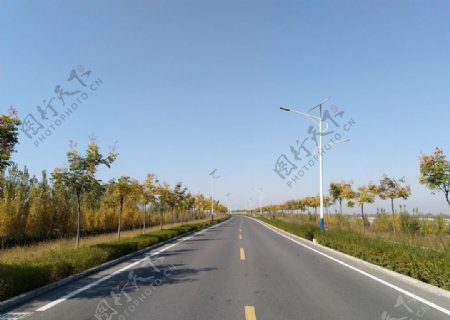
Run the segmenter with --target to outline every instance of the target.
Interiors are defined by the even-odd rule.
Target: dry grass
[[[19,246],[0,250],[0,263],[18,262],[23,260],[41,256],[45,252],[62,249],[74,249],[76,240],[74,238],[64,239],[54,240],[26,246]],[[80,239],[80,246],[82,247],[91,246],[102,243],[106,243],[117,240],[117,232],[116,232],[94,236],[85,237]],[[121,231],[121,239],[131,238],[143,233],[143,229],[134,229],[136,230]],[[146,234],[160,230],[159,224],[159,226],[147,227],[145,232]],[[176,223],[172,224],[165,224],[163,228],[167,229],[180,226],[187,223]],[[192,221],[189,222],[196,223],[209,221],[210,219],[206,218]]]

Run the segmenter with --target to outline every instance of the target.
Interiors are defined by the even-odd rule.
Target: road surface
[[[169,320],[192,319],[257,320],[296,319],[349,319],[368,320],[381,319],[392,320],[427,319],[431,320],[450,319],[450,299],[425,289],[418,288],[412,283],[317,246],[310,242],[275,231],[262,223],[247,217],[233,217],[228,221],[165,245],[151,252],[55,290],[8,312],[10,316],[2,315],[0,319],[25,319],[29,320],[70,319],[83,320],[87,319],[122,320],[160,319]]]

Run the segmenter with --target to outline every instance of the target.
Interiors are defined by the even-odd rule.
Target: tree
[[[332,206],[334,202],[332,197],[330,196],[324,196],[323,198],[323,202],[325,209],[325,214],[329,214],[328,213],[329,210],[328,210],[330,206]]]
[[[187,219],[187,223],[189,223],[190,219],[190,214],[192,210],[194,207],[195,201],[195,197],[189,192],[187,192],[184,199],[184,205],[183,205],[186,210],[188,210],[187,215],[188,213]]]
[[[373,203],[378,193],[378,188],[377,186],[373,184],[368,184],[370,185],[363,185],[359,187],[355,195],[355,201],[360,205],[361,209],[361,215],[363,226],[363,233],[365,233],[365,228],[366,222],[365,224],[364,209],[364,204],[369,203]]]
[[[163,227],[164,219],[163,212],[166,207],[171,205],[172,203],[172,197],[170,189],[170,187],[167,183],[163,183],[163,184],[158,185],[155,191],[156,191],[156,196],[155,201],[158,207],[158,208],[160,215],[160,229],[164,228]]]
[[[76,245],[79,249],[80,233],[81,205],[81,198],[84,193],[96,187],[100,187],[100,181],[95,178],[95,175],[99,166],[104,165],[109,168],[119,154],[112,150],[111,150],[108,156],[104,157],[100,152],[99,147],[92,139],[88,146],[85,157],[83,156],[72,146],[67,155],[69,166],[69,168],[57,169],[51,174],[54,180],[61,183],[71,190],[75,194],[77,201],[77,228]]]
[[[143,231],[145,233],[146,225],[147,205],[151,203],[153,204],[155,202],[156,198],[156,193],[157,185],[159,181],[155,174],[151,173],[149,173],[140,188],[140,201],[144,207]]]
[[[395,219],[394,200],[399,198],[406,199],[410,196],[411,192],[410,190],[410,186],[406,184],[406,181],[404,177],[397,179],[389,177],[385,174],[380,181],[379,190],[378,188],[379,197],[384,200],[389,199],[391,200],[392,218],[392,223],[394,234],[395,236],[396,234]]]
[[[196,194],[195,197],[194,206],[198,212],[200,212],[203,218],[205,217],[205,209],[207,205],[207,202],[205,197],[201,194]]]
[[[10,161],[11,155],[15,150],[15,146],[18,142],[18,127],[21,123],[17,116],[17,113],[15,109],[11,107],[9,110],[9,115],[0,115],[0,172],[3,173],[6,167],[8,167],[12,162]]]
[[[448,204],[450,206],[449,194],[450,186],[450,164],[443,152],[440,148],[436,148],[433,154],[427,155],[422,154],[419,158],[420,170],[419,183],[426,185],[433,192],[437,190],[443,193]]]
[[[118,228],[118,239],[120,242],[121,238],[122,215],[123,211],[124,203],[127,197],[133,196],[137,196],[138,187],[139,185],[137,181],[131,179],[127,176],[121,176],[116,183],[114,180],[111,183],[111,190],[113,199],[117,199],[119,205]]]
[[[354,192],[352,189],[351,183],[346,182],[334,183],[336,182],[331,182],[330,184],[329,191],[331,197],[332,197],[333,201],[338,201],[340,208],[340,228],[342,229],[343,216],[342,207],[342,203],[343,199],[351,200],[354,196]]]
[[[179,215],[181,215],[184,208],[184,202],[187,190],[187,188],[183,186],[181,182],[178,182],[175,186],[172,192],[173,201],[172,206],[172,224],[174,220],[173,217],[173,209],[175,209],[177,213],[177,223],[179,220]]]

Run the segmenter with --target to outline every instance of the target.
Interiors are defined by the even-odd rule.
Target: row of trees
[[[10,159],[18,140],[18,129],[20,122],[13,108],[9,115],[0,115],[0,239],[2,247],[19,243],[25,243],[59,237],[65,237],[75,235],[78,248],[82,231],[86,234],[113,231],[116,227],[119,241],[122,229],[142,228],[144,232],[149,224],[159,224],[161,229],[165,222],[182,222],[205,217],[210,211],[212,200],[201,194],[194,195],[180,182],[171,187],[168,183],[161,182],[156,175],[151,173],[141,182],[126,175],[104,183],[96,177],[97,170],[102,166],[110,167],[119,155],[113,149],[105,156],[101,154],[98,144],[93,139],[88,145],[86,153],[81,155],[73,144],[67,154],[68,166],[64,168],[56,168],[49,177],[44,170],[40,179],[30,175],[26,167],[22,171]],[[215,212],[222,213],[227,212],[226,208],[216,200],[214,204]]]
[[[364,214],[364,205],[374,202],[377,197],[386,200],[390,200],[392,211],[392,222],[394,233],[396,233],[394,218],[394,200],[400,198],[407,199],[411,193],[409,185],[407,185],[404,178],[396,179],[385,175],[378,184],[370,183],[366,185],[362,185],[354,190],[352,186],[352,182],[331,182],[329,186],[329,195],[324,197],[324,205],[326,213],[331,205],[335,204],[339,204],[340,222],[340,228],[342,228],[342,217],[343,213],[342,206],[344,201],[346,201],[347,206],[352,208],[356,205],[360,206],[362,220],[366,221]],[[307,209],[310,215],[310,208],[314,209],[315,214],[317,214],[317,209],[320,205],[320,199],[318,194],[317,196],[287,201],[286,203],[278,206],[267,206],[262,209],[266,212],[287,211],[298,211],[303,212]],[[363,231],[365,232],[366,223],[363,223]]]
[[[148,174],[142,182],[127,176],[123,176],[104,183],[96,178],[95,173],[100,165],[110,166],[118,156],[113,152],[104,158],[100,153],[98,145],[94,142],[90,142],[86,155],[82,155],[72,148],[68,153],[68,167],[54,170],[49,178],[44,170],[40,179],[30,175],[26,167],[21,171],[15,163],[0,176],[0,238],[3,246],[18,243],[24,243],[58,237],[67,237],[76,233],[78,247],[82,231],[86,234],[111,231],[116,228],[119,241],[122,229],[140,228],[144,231],[150,225],[158,224],[162,228],[164,223],[186,222],[190,220],[205,217],[210,212],[211,200],[201,194],[193,194],[180,182],[172,187],[165,182],[161,183],[155,174]],[[226,208],[215,200],[215,211],[219,213],[227,212]]]
[[[327,212],[328,207],[334,204],[339,204],[340,220],[340,226],[342,229],[342,205],[345,200],[348,207],[360,206],[362,222],[364,232],[368,222],[364,215],[364,206],[369,203],[373,203],[378,196],[381,199],[390,201],[392,216],[391,223],[394,234],[397,233],[395,218],[394,200],[399,199],[407,199],[411,194],[411,190],[404,177],[397,179],[384,175],[378,184],[370,183],[358,187],[354,190],[351,182],[331,182],[329,188],[329,196],[324,196],[324,206]],[[419,158],[419,168],[420,170],[419,183],[427,186],[433,193],[440,192],[444,195],[446,202],[450,205],[449,195],[450,187],[450,163],[440,148],[436,148],[433,153],[429,155],[421,154]],[[273,213],[279,211],[303,211],[307,209],[313,208],[316,214],[320,203],[319,196],[292,200],[280,205],[270,205],[263,208],[263,211]],[[408,219],[405,213],[401,218],[401,225],[403,229],[407,225],[417,226],[416,220],[412,219]],[[438,229],[442,229],[441,225],[443,220],[439,220]],[[414,221],[413,223],[407,222],[406,221]]]

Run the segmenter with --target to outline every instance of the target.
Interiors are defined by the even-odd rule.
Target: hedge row
[[[309,224],[303,224],[291,223],[275,219],[259,218],[261,220],[274,226],[293,234],[302,237],[311,241],[313,240],[315,234],[320,230],[318,226]]]
[[[262,219],[261,220],[286,231],[311,240],[311,235],[306,230],[314,229],[313,236],[320,244],[380,266],[414,278],[419,280],[450,291],[450,250],[433,250],[410,245],[406,243],[393,243],[383,239],[364,235],[356,232],[335,230],[328,230],[325,232],[320,232],[318,228],[312,227],[308,225],[303,225],[276,220]]]
[[[26,259],[17,263],[12,262],[0,263],[0,302],[20,294],[54,282],[71,275],[76,274],[101,264],[177,236],[192,231],[203,228],[211,224],[211,222],[205,222],[203,223],[189,224],[169,229],[165,229],[117,241],[90,246],[77,249],[67,249],[49,250],[36,258]],[[213,222],[217,223],[222,220]]]

